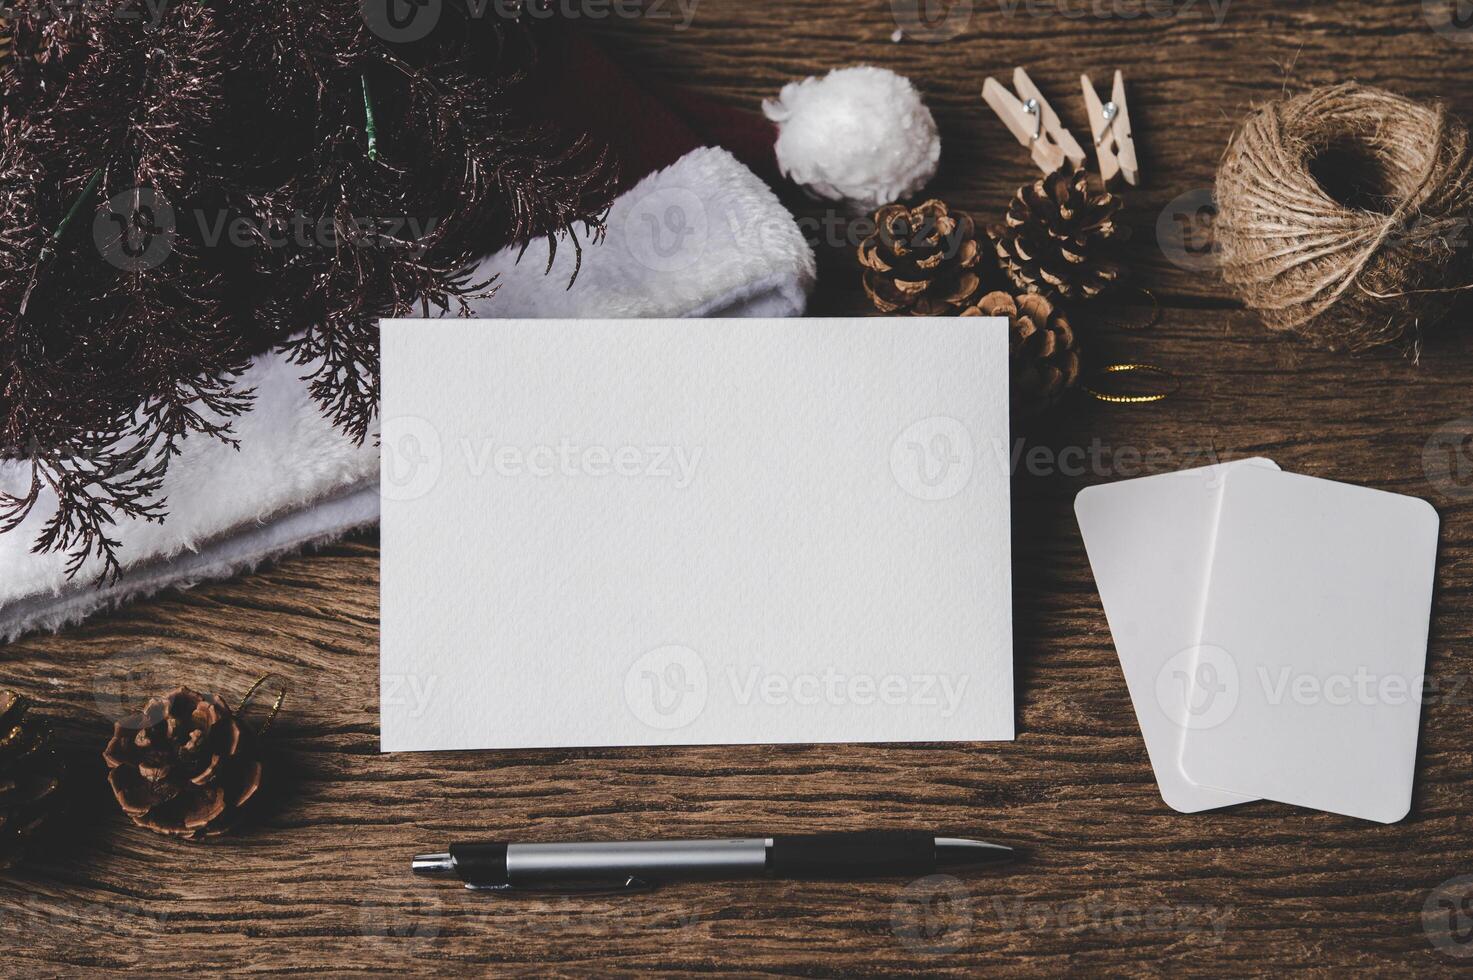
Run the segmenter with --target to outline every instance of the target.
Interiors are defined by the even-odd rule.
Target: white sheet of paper
[[[1014,735],[1010,571],[1007,334],[1005,321],[979,318],[865,320],[387,321],[382,325],[383,477],[381,612],[381,743],[384,751],[683,744],[1000,740]]]
[[[1270,459],[1252,459],[1089,487],[1076,496],[1075,511],[1125,679],[1163,800],[1178,812],[1192,813],[1245,802],[1252,798],[1195,785],[1183,773],[1179,761],[1182,735],[1190,720],[1188,662],[1194,655],[1224,478],[1228,470],[1248,466],[1278,469]]]
[[[1227,474],[1198,647],[1191,672],[1195,699],[1204,709],[1182,739],[1182,766],[1190,779],[1214,788],[1386,823],[1399,821],[1410,809],[1439,528],[1439,516],[1425,500],[1249,466]]]

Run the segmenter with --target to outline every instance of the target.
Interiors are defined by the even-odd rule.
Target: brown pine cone
[[[966,310],[961,316],[996,316],[1008,318],[1010,325],[1009,355],[1011,384],[1010,398],[1015,418],[1024,419],[1038,414],[1056,404],[1068,390],[1078,383],[1081,370],[1080,355],[1073,332],[1065,316],[1045,297],[1037,293],[1026,293],[1017,297],[1005,292],[992,292],[981,298],[977,305]]]
[[[0,691],[0,869],[9,867],[21,860],[35,836],[59,801],[62,769],[61,760],[52,747],[49,727],[29,714],[30,701],[22,696],[8,691]]]
[[[889,314],[905,312],[920,316],[956,315],[974,298],[982,283],[977,271],[983,257],[972,218],[963,212],[951,213],[945,203],[932,199],[912,209],[898,204],[887,205],[875,214],[876,231],[860,244],[858,251],[865,291],[878,311]]]
[[[1020,291],[1043,292],[1065,299],[1090,299],[1106,291],[1122,278],[1126,270],[1121,256],[1126,230],[1115,222],[1123,200],[1103,189],[1087,170],[1072,172],[1065,168],[1019,189],[1009,207],[1004,224],[988,228],[1000,263]]]
[[[135,824],[160,833],[197,839],[223,832],[258,790],[263,776],[254,733],[239,722],[222,699],[182,688],[166,696],[151,699],[143,711],[116,724],[114,734],[103,755],[110,770],[109,782],[119,803]]]

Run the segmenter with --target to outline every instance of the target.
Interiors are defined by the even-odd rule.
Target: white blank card
[[[382,327],[383,413],[381,676],[382,746],[385,751],[675,744],[996,740],[1013,738],[1006,322],[981,318],[863,320],[389,321]]]
[[[1181,812],[1197,812],[1249,801],[1250,797],[1196,785],[1185,777],[1180,766],[1181,737],[1191,718],[1190,662],[1197,639],[1224,480],[1231,469],[1248,466],[1278,469],[1267,459],[1254,459],[1090,487],[1078,494],[1075,510],[1123,672],[1162,797],[1168,805]]]
[[[1198,703],[1209,706],[1200,723],[1185,730],[1181,760],[1188,778],[1218,789],[1388,823],[1404,818],[1411,802],[1439,527],[1438,514],[1425,501],[1357,486],[1245,466],[1227,474],[1195,666]]]

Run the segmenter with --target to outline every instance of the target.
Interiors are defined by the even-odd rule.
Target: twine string
[[[1223,278],[1237,288],[1247,306],[1268,315],[1270,329],[1296,331],[1321,347],[1355,351],[1404,339],[1423,322],[1446,310],[1453,295],[1473,289],[1473,264],[1461,234],[1473,218],[1473,141],[1466,126],[1438,103],[1425,104],[1379,89],[1348,83],[1313,90],[1254,111],[1234,135],[1219,168],[1217,237]],[[1318,176],[1315,166],[1337,151],[1348,155],[1361,171],[1362,185],[1338,196]]]

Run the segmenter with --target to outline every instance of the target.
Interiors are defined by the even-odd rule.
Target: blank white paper
[[[1224,480],[1228,470],[1246,466],[1278,469],[1270,459],[1253,459],[1089,487],[1076,497],[1076,514],[1125,679],[1163,800],[1176,811],[1192,813],[1249,801],[1248,797],[1199,786],[1187,779],[1179,765],[1182,734],[1192,722],[1197,706],[1190,703],[1190,660],[1194,655]]]
[[[1191,673],[1203,713],[1182,739],[1182,766],[1190,779],[1219,789],[1386,823],[1398,821],[1409,811],[1414,775],[1439,526],[1436,510],[1418,498],[1245,466],[1227,474],[1198,647]]]
[[[1010,739],[1014,734],[1010,574],[1007,331],[1005,321],[981,318],[869,319],[838,320],[494,321],[385,321],[382,331],[383,435],[381,629],[381,717],[383,751],[735,743],[959,741]]]

